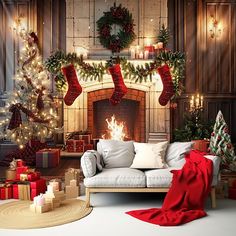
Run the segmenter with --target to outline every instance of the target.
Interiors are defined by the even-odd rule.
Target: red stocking
[[[174,86],[170,72],[169,66],[166,63],[165,65],[158,68],[158,72],[162,80],[163,86],[163,90],[159,98],[159,101],[160,105],[165,106],[174,94]]]
[[[125,84],[121,73],[121,69],[119,64],[117,64],[109,68],[110,73],[112,77],[114,85],[115,86],[114,91],[110,99],[110,101],[112,105],[116,105],[119,104],[122,98],[127,92],[127,88]]]
[[[81,94],[82,90],[82,88],[78,81],[78,80],[75,69],[74,68],[73,64],[71,64],[67,66],[62,68],[62,71],[67,80],[68,86],[68,90],[64,98],[64,101],[67,106],[68,106],[72,105],[76,98]]]

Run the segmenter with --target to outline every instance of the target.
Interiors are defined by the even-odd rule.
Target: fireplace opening
[[[107,124],[106,119],[111,119],[112,115],[115,115],[117,122],[125,122],[125,131],[127,134],[126,140],[131,139],[138,142],[145,142],[145,131],[146,123],[145,125],[146,110],[145,106],[146,104],[145,100],[146,92],[135,89],[128,88],[127,94],[123,97],[121,101],[118,105],[114,106],[110,104],[109,99],[114,92],[112,88],[108,88],[104,89],[101,89],[88,92],[88,121],[88,131],[92,133],[93,138],[101,138],[106,132],[107,128]]]
[[[139,139],[137,132],[139,120],[138,116],[139,108],[139,102],[137,101],[127,99],[123,99],[121,103],[120,104],[116,106],[112,106],[107,98],[103,100],[101,100],[94,102],[94,127],[93,132],[95,136],[95,137],[102,138],[110,138],[108,135],[108,125],[106,121],[106,119],[110,120],[114,114],[116,120],[119,124],[123,122],[125,135],[124,140],[135,140]]]

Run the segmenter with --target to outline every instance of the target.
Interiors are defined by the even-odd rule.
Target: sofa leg
[[[214,187],[212,188],[211,189],[211,204],[212,208],[216,208],[216,192]]]
[[[90,206],[90,193],[89,188],[86,188],[86,207],[89,208]]]

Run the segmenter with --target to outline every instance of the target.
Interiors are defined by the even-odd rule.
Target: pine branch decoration
[[[166,28],[164,24],[163,24],[160,30],[159,31],[158,37],[156,38],[158,38],[158,42],[162,42],[164,47],[165,49],[169,41],[170,37],[170,33],[168,29],[169,28]]]

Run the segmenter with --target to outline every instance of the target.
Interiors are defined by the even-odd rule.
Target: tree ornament
[[[18,105],[11,105],[10,109],[9,110],[11,113],[12,111],[12,114],[8,127],[9,130],[12,130],[18,128],[22,123],[21,115],[20,110]]]
[[[82,90],[82,88],[78,81],[78,80],[75,69],[73,64],[71,64],[67,66],[62,68],[62,71],[67,80],[68,85],[68,89],[66,94],[64,98],[64,101],[67,106],[68,106],[72,105],[76,98],[81,94]]]
[[[135,33],[134,32],[134,25],[132,15],[128,10],[127,8],[121,6],[121,3],[117,8],[115,3],[114,6],[110,8],[110,11],[106,12],[104,12],[104,14],[97,22],[98,32],[98,36],[101,44],[106,48],[112,51],[112,53],[118,53],[125,48],[129,47],[129,45],[133,42],[136,37]],[[121,27],[117,34],[111,34],[112,28],[113,25],[117,25]]]
[[[121,69],[119,64],[112,65],[114,66],[109,67],[109,71],[112,77],[113,82],[115,87],[114,90],[114,91],[110,99],[110,101],[112,105],[116,105],[119,104],[122,98],[127,92],[127,88],[124,82],[123,77],[121,73]]]
[[[31,32],[30,35],[31,38],[33,38],[33,43],[34,43],[38,45],[39,44],[39,40],[36,34],[34,33],[36,32]]]
[[[174,90],[174,86],[171,75],[169,67],[166,63],[165,65],[158,68],[158,72],[161,78],[163,85],[163,90],[159,98],[159,101],[160,105],[165,106],[171,98],[175,93]]]

